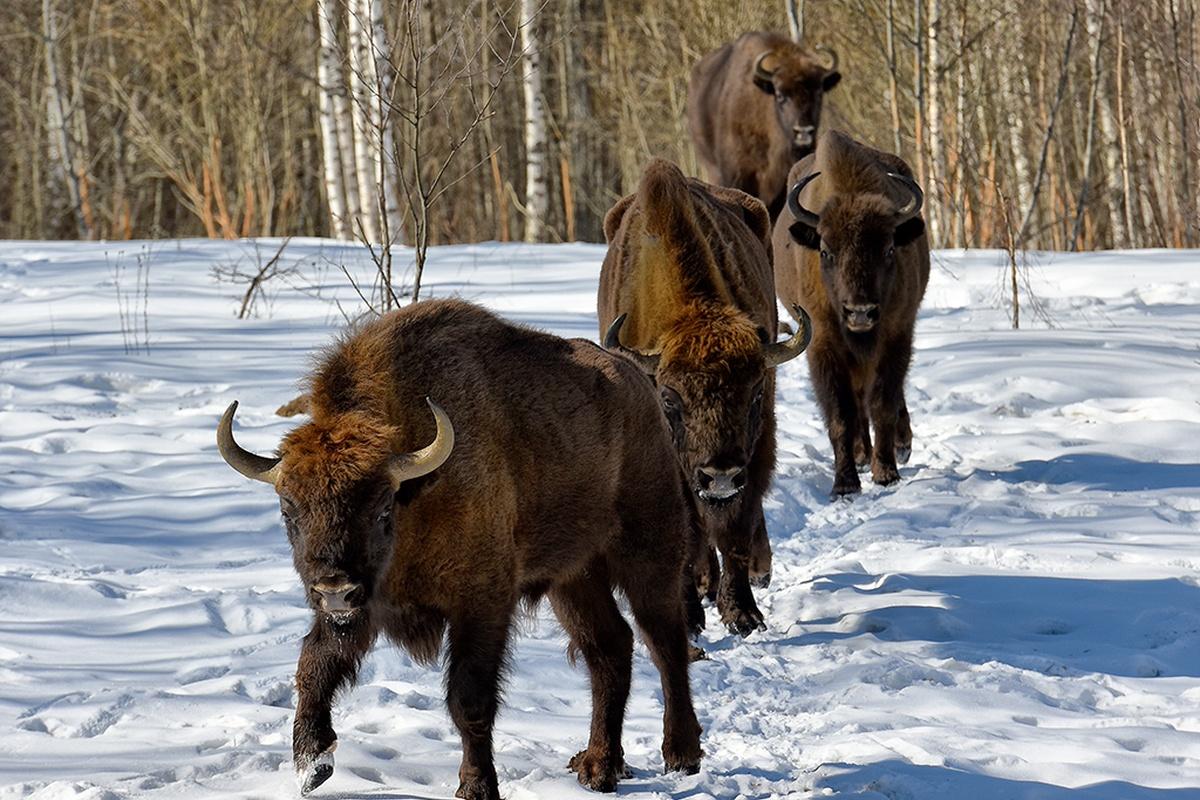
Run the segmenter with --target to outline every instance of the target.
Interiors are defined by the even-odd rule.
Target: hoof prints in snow
[[[775,553],[771,586],[757,590],[769,627],[744,641],[724,634],[711,608],[704,644],[711,658],[691,668],[706,758],[697,776],[662,775],[659,678],[639,645],[624,743],[631,772],[621,796],[750,799],[820,796],[899,800],[1163,800],[1200,795],[1200,462],[1200,409],[1195,400],[1200,283],[1195,252],[1041,256],[1033,286],[1056,327],[1013,331],[992,301],[1002,255],[942,253],[919,326],[909,392],[916,442],[900,484],[830,503],[832,458],[801,359],[778,371],[779,471],[766,508]],[[270,489],[242,481],[221,463],[213,445],[214,422],[230,399],[242,400],[243,444],[268,453],[295,422],[274,417],[273,409],[293,397],[311,351],[329,342],[343,307],[357,303],[336,262],[370,281],[371,257],[361,247],[293,239],[286,253],[327,268],[320,295],[280,286],[270,318],[236,321],[236,297],[210,279],[211,264],[229,261],[253,243],[188,242],[154,248],[150,311],[151,356],[125,354],[103,244],[0,244],[3,356],[0,381],[0,798],[259,798],[294,793],[290,749],[294,663],[309,620]],[[339,765],[318,795],[450,797],[457,786],[459,739],[442,706],[441,670],[418,667],[402,652],[381,648],[364,663],[362,683],[335,706]],[[495,746],[504,797],[588,797],[564,765],[586,742],[591,704],[586,674],[565,664],[563,635],[543,607],[518,638]],[[484,246],[435,248],[428,269],[431,294],[481,300],[512,318],[569,335],[595,336],[595,278],[603,247]]]

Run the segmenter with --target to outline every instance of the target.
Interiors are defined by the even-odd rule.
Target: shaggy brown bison
[[[823,47],[814,55],[784,35],[766,32],[748,33],[703,57],[692,69],[687,104],[689,130],[695,149],[709,182],[736,188],[759,198],[768,207],[772,220],[778,216],[784,203],[788,171],[794,162],[813,151],[824,95],[840,82],[836,53]]]
[[[582,785],[612,792],[624,769],[620,738],[631,676],[632,634],[613,599],[614,586],[623,591],[661,677],[665,710],[662,752],[667,770],[697,771],[701,756],[700,731],[689,694],[687,630],[681,601],[685,564],[696,545],[688,492],[678,475],[669,432],[650,382],[634,366],[586,341],[562,339],[509,324],[479,308],[460,301],[426,301],[371,322],[331,349],[310,379],[310,421],[289,432],[274,459],[244,451],[232,438],[233,403],[219,424],[220,454],[238,472],[276,487],[297,572],[315,616],[299,657],[293,750],[304,793],[324,782],[333,771],[332,699],[339,688],[352,683],[361,660],[381,634],[426,664],[436,660],[448,630],[447,705],[463,743],[458,798],[498,800],[492,733],[509,636],[518,604],[546,595],[570,638],[572,658],[581,653],[590,671],[593,711],[589,745],[569,763]]]
[[[686,178],[674,164],[659,159],[647,165],[637,192],[620,200],[606,216],[605,230],[609,245],[600,276],[598,315],[606,346],[629,355],[657,382],[662,414],[668,420],[684,476],[699,499],[700,517],[710,542],[715,543],[725,560],[717,597],[722,621],[733,631],[744,636],[764,623],[750,588],[748,571],[755,531],[763,526],[762,498],[771,480],[775,456],[774,367],[802,353],[810,335],[806,325],[787,342],[774,343],[777,321],[768,235],[769,221],[763,204],[744,193]]]
[[[802,305],[812,316],[814,334],[808,357],[811,379],[824,416],[835,459],[834,496],[851,494],[861,490],[856,465],[870,464],[873,481],[884,486],[898,480],[897,459],[904,464],[911,452],[912,432],[904,395],[904,384],[911,359],[915,320],[930,274],[929,246],[920,212],[923,195],[908,166],[900,157],[871,149],[836,131],[822,135],[815,153],[796,164],[789,177],[788,211],[777,220],[773,234],[776,288],[783,303]],[[874,449],[867,422],[874,424]]]

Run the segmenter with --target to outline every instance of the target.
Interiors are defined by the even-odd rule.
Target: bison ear
[[[798,244],[803,247],[816,251],[820,251],[820,237],[815,229],[801,222],[797,221],[789,226],[788,230],[793,240]]]
[[[908,220],[897,227],[894,234],[894,244],[899,247],[903,247],[913,242],[925,234],[925,223],[921,217],[917,217]]]
[[[757,325],[756,332],[761,344],[766,345],[770,344],[772,340],[765,327]]]
[[[636,194],[630,194],[618,201],[606,214],[603,223],[603,227],[607,243],[611,243],[628,209],[632,204],[636,198]]]
[[[775,86],[772,80],[756,75],[752,78],[754,83],[762,92],[772,95],[775,95]]]
[[[822,82],[823,91],[827,92],[830,91],[838,85],[841,79],[840,71],[832,71],[825,76]]]

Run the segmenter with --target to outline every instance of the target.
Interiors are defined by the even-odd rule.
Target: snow
[[[1031,255],[1027,274],[1041,313],[1023,309],[1024,329],[1009,330],[1002,252],[939,252],[921,318],[908,394],[917,441],[900,484],[831,503],[832,460],[801,359],[782,368],[779,382],[780,466],[767,508],[775,555],[773,584],[758,594],[769,628],[741,641],[723,633],[711,608],[705,644],[712,657],[691,669],[707,757],[698,776],[661,775],[661,706],[656,673],[639,645],[624,742],[633,774],[618,790],[627,797],[746,798],[827,797],[899,800],[1159,800],[1200,797],[1200,254],[1183,250]],[[290,761],[291,675],[308,618],[270,489],[238,477],[215,453],[215,422],[230,400],[240,399],[239,440],[267,452],[294,423],[272,415],[293,394],[313,350],[327,342],[358,303],[338,264],[369,284],[367,254],[333,242],[295,239],[281,259],[300,273],[274,284],[252,320],[235,319],[243,288],[215,280],[212,269],[263,263],[281,242],[0,243],[0,798],[271,798],[297,795]],[[448,798],[456,789],[459,741],[443,708],[440,670],[420,668],[396,649],[378,649],[336,709],[337,770],[313,797]],[[567,665],[564,637],[545,608],[523,624],[495,744],[502,792],[509,799],[589,797],[564,767],[587,737],[589,702],[585,673]],[[487,245],[436,248],[426,274],[432,296],[457,294],[561,335],[595,337],[594,297],[602,247]]]

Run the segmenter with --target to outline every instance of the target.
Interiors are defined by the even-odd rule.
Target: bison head
[[[742,313],[726,307],[706,306],[683,315],[663,337],[662,353],[648,354],[619,344],[619,334],[627,315],[617,317],[606,332],[605,347],[632,359],[656,382],[662,410],[669,424],[678,456],[691,487],[710,510],[733,505],[747,484],[749,465],[762,427],[765,393],[771,389],[771,369],[801,354],[811,338],[811,327],[803,310],[796,306],[797,317],[804,320],[800,331],[784,342],[772,343],[765,329],[756,326]]]
[[[831,306],[840,316],[843,334],[851,345],[867,348],[873,346],[876,331],[887,306],[896,271],[896,248],[910,244],[924,233],[924,222],[919,216],[923,200],[922,190],[911,177],[894,173],[887,173],[910,197],[899,209],[893,201],[881,194],[833,195],[819,215],[803,207],[799,196],[807,185],[822,173],[816,172],[797,182],[788,193],[788,209],[795,220],[789,228],[790,235],[799,245],[819,252],[821,277]]]
[[[798,160],[814,149],[824,94],[834,88],[840,81],[840,73],[836,71],[837,57],[835,52],[827,48],[817,48],[828,56],[828,64],[822,65],[797,48],[786,52],[768,51],[758,56],[754,63],[752,80],[760,90],[772,96],[774,101],[776,118],[784,136],[789,143],[792,161]]]
[[[346,625],[360,619],[389,561],[394,534],[394,514],[405,497],[405,488],[442,465],[453,449],[454,433],[448,417],[435,403],[428,401],[438,428],[431,445],[412,453],[394,453],[392,445],[399,431],[351,411],[328,420],[312,421],[292,431],[284,440],[277,458],[267,458],[242,449],[233,438],[232,425],[238,402],[231,403],[220,422],[217,435],[219,452],[228,464],[244,476],[272,484],[277,491],[296,570],[303,581],[309,604],[336,624]]]

